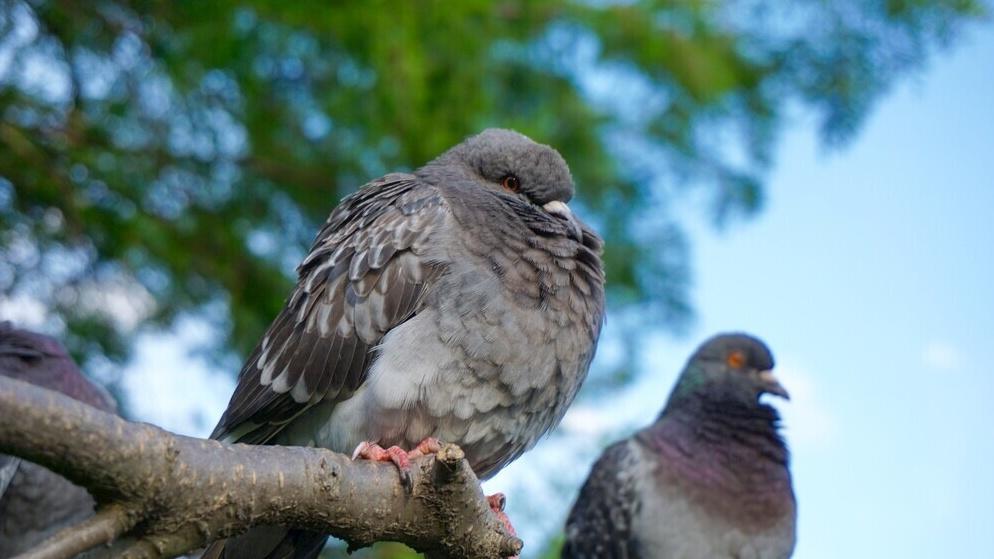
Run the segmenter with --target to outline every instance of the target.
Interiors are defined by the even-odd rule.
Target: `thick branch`
[[[235,445],[175,435],[151,425],[128,422],[51,391],[0,376],[0,451],[37,462],[90,489],[101,503],[129,512],[127,517],[107,514],[73,532],[75,543],[53,542],[77,550],[80,531],[86,534],[86,544],[104,543],[112,518],[138,528],[126,534],[138,539],[127,554],[137,557],[171,557],[202,546],[215,539],[233,535],[259,524],[279,524],[330,533],[358,547],[382,540],[400,541],[434,557],[494,558],[515,555],[520,549],[521,541],[507,535],[488,504],[459,447],[445,446],[437,456],[415,459],[412,469],[413,490],[405,491],[393,466],[353,460],[320,448]]]

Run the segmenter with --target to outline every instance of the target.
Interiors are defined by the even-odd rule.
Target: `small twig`
[[[110,505],[83,522],[60,531],[28,552],[18,555],[13,559],[59,559],[70,558],[100,545],[107,544],[134,527],[136,515],[129,513],[125,508],[115,505]]]

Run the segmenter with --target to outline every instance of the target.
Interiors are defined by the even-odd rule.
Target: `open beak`
[[[579,241],[582,239],[582,230],[579,223],[573,215],[567,204],[561,201],[556,200],[547,203],[542,206],[545,211],[554,216],[565,221],[572,234],[572,237]]]
[[[780,383],[771,370],[764,370],[759,373],[759,377],[761,384],[761,388],[763,392],[773,394],[781,397],[787,400],[791,400],[789,394],[785,388]]]

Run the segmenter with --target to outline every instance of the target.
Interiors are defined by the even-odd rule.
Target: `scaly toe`
[[[502,493],[498,492],[498,493],[493,494],[486,497],[488,501],[490,508],[496,513],[503,512],[506,504],[506,496]]]
[[[408,458],[415,458],[436,453],[440,451],[442,446],[439,440],[433,437],[428,437],[423,440],[413,449],[408,454]]]
[[[506,498],[504,494],[499,492],[492,495],[487,496],[488,504],[499,520],[504,526],[508,534],[512,536],[517,536],[516,531],[511,523],[509,518],[504,510],[506,505]]]

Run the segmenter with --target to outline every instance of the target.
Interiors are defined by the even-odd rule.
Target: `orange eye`
[[[510,192],[515,193],[519,192],[520,188],[520,181],[516,176],[512,175],[508,175],[502,179],[501,184],[504,189]]]
[[[745,354],[741,351],[736,350],[731,352],[727,357],[727,363],[730,367],[738,369],[744,366],[746,362],[746,358]]]

